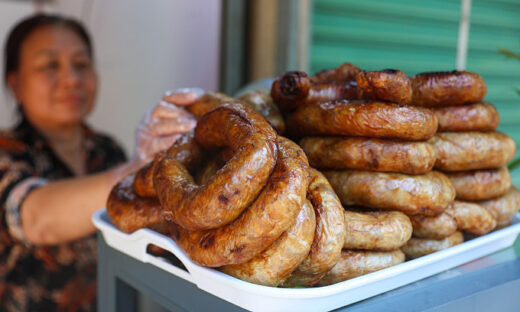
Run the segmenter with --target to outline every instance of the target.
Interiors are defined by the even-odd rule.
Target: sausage
[[[432,137],[437,129],[437,119],[431,110],[422,108],[390,103],[370,101],[351,101],[341,100],[312,105],[304,105],[297,108],[286,120],[287,130],[293,135],[299,137],[317,135],[335,135],[388,138],[416,141],[426,140]]]
[[[456,190],[456,198],[462,200],[476,201],[489,199],[501,196],[508,192],[512,184],[510,175],[508,170],[505,166],[498,169],[479,170],[458,172],[446,173]]]
[[[443,239],[453,234],[457,229],[457,223],[454,218],[444,212],[438,215],[429,217],[427,216],[415,215],[417,216],[409,216],[413,227],[413,236],[419,238],[425,238],[437,240]]]
[[[416,238],[412,237],[401,249],[403,251],[407,258],[412,259],[427,255],[459,244],[463,242],[464,238],[462,232],[456,231],[451,235],[443,239],[439,240],[430,239],[422,238]]]
[[[451,106],[434,108],[433,110],[438,120],[438,132],[457,131],[494,131],[498,126],[500,121],[500,117],[495,107],[491,104],[487,102],[481,102],[462,106]]]
[[[453,71],[451,72],[431,72],[421,73],[414,76],[410,77],[413,91],[411,105],[428,107],[449,106],[454,106],[480,102],[484,97],[487,91],[486,86],[481,76],[475,73],[463,71]]]
[[[268,246],[292,225],[304,202],[309,182],[309,169],[308,162],[304,153],[294,142],[279,136],[278,160],[276,166],[260,194],[244,213],[228,225],[211,230],[199,231],[188,231],[179,226],[175,227],[171,236],[177,242],[178,246],[186,252],[194,262],[204,266],[214,267],[245,262],[251,259]]]
[[[386,69],[381,71],[363,71],[358,74],[356,78],[356,81],[359,88],[359,99],[372,100],[377,100],[390,102],[407,104],[410,103],[412,96],[412,89],[410,81],[404,72],[393,69]]]
[[[225,94],[217,92],[207,92],[191,105],[186,106],[187,110],[198,118],[200,118],[210,111],[218,107],[227,103],[233,103],[237,101],[234,98],[230,97]]]
[[[186,167],[189,172],[193,172],[197,167],[203,158],[204,156],[204,152],[200,146],[195,142],[194,133],[195,132],[191,131],[181,136],[170,148],[169,148],[163,153],[159,153],[155,156],[154,160],[136,172],[133,186],[136,194],[143,197],[150,197],[155,198],[157,195],[153,182],[153,175],[156,164],[160,161],[167,155],[174,157],[177,160]]]
[[[238,101],[249,106],[262,115],[271,125],[279,134],[283,134],[285,130],[285,123],[283,118],[277,106],[273,102],[270,96],[262,92],[258,91],[251,91],[237,98]]]
[[[355,80],[358,73],[362,71],[356,66],[350,63],[342,63],[339,67],[335,68],[322,70],[316,73],[310,80],[314,83],[318,83],[339,82],[347,82]]]
[[[176,160],[174,156],[166,156],[156,165],[153,182],[163,209],[168,212],[167,217],[187,230],[197,230],[210,229],[222,226],[234,220],[257,196],[269,177],[276,163],[277,143],[277,135],[271,126],[257,113],[249,107],[239,104],[225,104],[204,115],[199,121],[195,129],[195,139],[205,150],[213,150],[223,147],[230,147],[236,153],[213,178],[204,185],[196,185],[191,175],[181,163]]]
[[[513,185],[506,194],[500,197],[485,201],[481,201],[477,203],[485,208],[493,217],[497,222],[497,227],[502,227],[509,224],[518,211],[520,207],[520,191]]]
[[[446,209],[445,213],[453,217],[456,221],[458,230],[460,230],[477,235],[483,235],[489,232],[495,228],[496,222],[492,215],[484,208],[478,204],[460,201],[455,201]]]
[[[327,171],[323,172],[338,195],[343,205],[359,205],[379,209],[398,210],[408,215],[415,215],[419,214],[432,216],[441,213],[455,199],[455,191],[448,178],[440,172],[433,171],[422,175],[411,176],[403,174],[347,170],[345,171]]]
[[[459,171],[481,169],[488,169],[499,168],[505,165],[512,160],[515,154],[516,150],[515,142],[509,136],[499,132],[446,132],[437,134],[429,141],[434,147],[437,157],[434,168],[444,171]]]
[[[310,251],[308,255],[292,274],[289,278],[285,280],[282,286],[286,287],[303,286],[311,286],[315,284],[335,265],[339,258],[343,245],[346,232],[344,210],[337,196],[324,176],[318,170],[310,169],[311,180],[307,193],[307,199],[311,202],[315,212],[316,218],[316,230]]]
[[[246,281],[256,284],[275,287],[282,283],[296,268],[302,262],[309,252],[314,237],[316,222],[313,208],[309,201],[305,201],[296,219],[296,222],[267,248],[252,259],[244,263],[228,265],[221,267],[220,270],[225,273],[240,279]]]
[[[314,167],[324,169],[350,169],[365,170],[385,172],[395,172],[413,174],[423,174],[431,171],[435,163],[436,156],[432,145],[426,142],[406,142],[394,140],[348,137],[305,137],[300,141],[300,145],[306,153],[310,163]]]
[[[156,198],[147,198],[136,195],[133,189],[133,185],[134,175],[129,175],[112,188],[108,198],[106,206],[108,215],[115,226],[122,231],[126,233],[130,233],[142,228],[149,228],[161,233],[167,233],[169,228],[168,224],[163,218],[161,206]]]
[[[339,261],[324,277],[317,285],[323,286],[330,285],[370,273],[390,267],[404,262],[405,256],[401,250],[397,249],[397,250],[382,252],[372,251],[363,251],[343,250]]]
[[[404,214],[398,211],[378,212],[357,212],[348,210],[344,212],[345,217],[346,231],[345,241],[343,249],[359,249],[388,251],[397,249],[406,243],[410,238],[412,234],[412,225],[409,218]]]

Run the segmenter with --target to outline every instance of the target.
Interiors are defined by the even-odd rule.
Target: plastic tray
[[[141,229],[131,234],[122,233],[112,224],[104,209],[94,213],[93,220],[94,224],[101,232],[107,244],[117,250],[145,263],[149,263],[194,284],[199,288],[215,296],[248,310],[257,311],[327,311],[345,306],[416,281],[481,257],[512,245],[520,230],[520,214],[516,215],[511,226],[471,240],[456,246],[382,270],[332,285],[323,287],[286,289],[262,286],[242,281],[213,269],[202,267],[192,262],[172,239],[148,229]],[[146,251],[149,244],[154,244],[171,252],[183,263],[187,271],[174,265],[162,258],[151,255]]]

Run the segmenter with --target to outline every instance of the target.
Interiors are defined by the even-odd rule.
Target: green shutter
[[[409,75],[425,71],[453,70],[455,66],[457,41],[460,13],[460,0],[437,0],[423,1],[401,0],[388,1],[380,0],[314,0],[312,19],[312,34],[310,68],[312,74],[321,69],[335,67],[347,61],[367,70],[390,68],[400,69]],[[496,105],[501,116],[500,130],[512,136],[520,148],[520,96],[514,91],[515,87],[520,87],[520,61],[508,59],[497,51],[500,47],[520,53],[520,0],[472,0],[471,22],[468,47],[467,70],[476,72],[482,75],[488,87],[486,100]],[[512,174],[516,185],[520,186],[520,168]]]

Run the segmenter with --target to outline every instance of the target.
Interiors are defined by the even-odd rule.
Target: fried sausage
[[[213,150],[223,147],[230,147],[236,153],[213,178],[204,185],[200,186],[195,184],[191,175],[181,163],[171,156],[166,156],[156,165],[153,182],[163,209],[167,211],[171,220],[188,230],[197,230],[210,229],[222,226],[234,220],[254,200],[269,177],[276,163],[277,143],[277,135],[271,126],[257,113],[252,109],[241,104],[225,104],[213,110],[200,119],[195,130],[195,139],[205,150]]]
[[[393,140],[347,137],[306,137],[301,140],[300,144],[306,153],[311,166],[322,169],[351,169],[414,174],[423,174],[431,171],[436,160],[436,156],[432,145],[426,142],[406,142]]]
[[[344,210],[337,196],[324,176],[318,171],[311,168],[310,172],[311,176],[311,180],[307,193],[308,200],[312,203],[316,216],[316,229],[313,242],[309,254],[291,275],[283,284],[284,287],[305,286],[311,286],[317,283],[336,263],[339,259],[345,236],[346,231],[344,214]]]
[[[412,96],[412,90],[410,81],[404,72],[393,69],[387,69],[380,71],[362,71],[357,75],[356,80],[359,90],[359,99],[372,100],[377,100],[390,102],[407,104],[410,103]]]
[[[449,215],[445,213],[438,214],[440,215],[430,217],[418,215],[414,216],[409,216],[413,227],[413,236],[420,238],[425,238],[437,240],[443,239],[453,234],[457,229],[457,222]]]
[[[302,262],[309,252],[315,233],[316,222],[313,208],[309,201],[306,200],[296,219],[296,222],[267,248],[252,259],[244,263],[228,265],[221,267],[220,270],[225,273],[240,279],[246,281],[256,284],[275,287],[282,283],[296,268]]]
[[[344,63],[336,68],[322,70],[316,73],[310,80],[314,83],[318,83],[339,82],[347,82],[355,80],[357,75],[361,70],[356,66],[350,63]]]
[[[463,242],[464,238],[462,232],[456,231],[451,235],[441,240],[428,239],[422,238],[416,238],[412,237],[401,249],[403,251],[407,258],[412,259],[427,255],[459,244]]]
[[[343,250],[339,261],[324,277],[317,285],[323,286],[330,285],[370,273],[390,267],[404,262],[405,256],[401,250],[397,249],[392,251],[383,252],[369,251],[361,251]]]
[[[409,218],[404,214],[398,211],[378,212],[358,212],[345,210],[345,214],[346,233],[343,249],[358,249],[373,250],[388,251],[396,249],[405,244],[410,238],[412,234],[412,225]]]
[[[515,154],[516,150],[515,142],[509,136],[499,132],[446,132],[437,134],[429,141],[434,147],[437,157],[434,168],[444,171],[458,171],[499,168],[505,165],[512,160]]]
[[[185,107],[187,110],[198,118],[200,118],[207,113],[212,110],[224,104],[229,103],[233,103],[237,101],[234,98],[230,97],[225,94],[217,92],[207,92],[202,96],[194,103]]]
[[[345,205],[357,205],[380,209],[398,210],[409,215],[415,215],[419,214],[433,216],[445,210],[455,197],[455,191],[448,178],[440,172],[430,172],[426,174],[413,176],[395,173],[386,173],[363,171],[345,170],[347,171],[327,171],[323,172],[338,195],[341,201]]]
[[[473,201],[484,200],[501,196],[508,192],[511,186],[511,178],[507,167],[502,167],[499,169],[495,169],[479,170],[458,172],[446,173],[456,190],[456,199]]]
[[[306,194],[309,182],[309,169],[308,162],[304,153],[294,142],[279,136],[278,160],[274,170],[262,191],[252,204],[238,218],[228,225],[211,230],[191,232],[177,226],[171,236],[183,250],[189,255],[192,260],[200,265],[214,267],[245,262],[251,259],[268,246],[286,230],[294,221],[306,198]]]
[[[164,219],[162,215],[162,208],[156,198],[146,198],[136,195],[133,188],[134,175],[129,175],[112,188],[106,204],[107,213],[113,223],[117,228],[126,233],[130,233],[142,228],[148,228],[162,233],[166,233],[168,229],[168,224]]]
[[[438,120],[438,132],[455,131],[494,131],[498,126],[500,121],[500,117],[495,107],[487,102],[482,102],[461,106],[438,107],[433,110]]]
[[[474,203],[459,201],[454,201],[444,212],[454,218],[457,224],[458,231],[460,230],[477,235],[482,235],[487,233],[494,229],[496,225],[496,221],[490,213],[486,209],[479,205]]]
[[[285,123],[283,118],[277,106],[273,102],[270,96],[262,92],[258,91],[251,91],[237,98],[237,100],[249,106],[262,115],[275,129],[279,134],[283,134],[285,130]]]
[[[513,185],[506,194],[500,197],[493,199],[485,201],[478,202],[481,206],[485,208],[494,218],[497,222],[497,227],[502,227],[507,224],[511,221],[518,211],[520,207],[520,191]]]
[[[463,71],[454,71],[450,72],[431,72],[421,73],[414,76],[410,77],[413,93],[411,105],[428,107],[449,106],[463,105],[482,101],[487,91],[486,86],[481,76],[475,73]]]
[[[311,105],[304,105],[299,107],[287,118],[286,123],[289,133],[297,137],[317,135],[340,135],[385,138],[390,138],[414,141],[426,140],[432,137],[437,129],[437,119],[431,110],[422,108],[390,103],[365,101],[347,101],[343,100]]]

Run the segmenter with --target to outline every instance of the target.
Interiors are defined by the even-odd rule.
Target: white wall
[[[129,154],[133,148],[134,130],[142,115],[159,100],[165,90],[195,85],[212,91],[218,88],[220,37],[221,2],[200,0],[113,0],[109,1],[79,0],[55,0],[45,9],[73,16],[82,20],[90,30],[95,46],[96,61],[100,79],[100,87],[96,109],[88,121],[94,128],[110,134],[121,142]],[[32,4],[0,1],[0,39],[4,42],[7,29],[20,16],[32,11]],[[0,127],[8,127],[12,118],[8,117],[14,103],[5,103],[5,94],[0,95]]]

